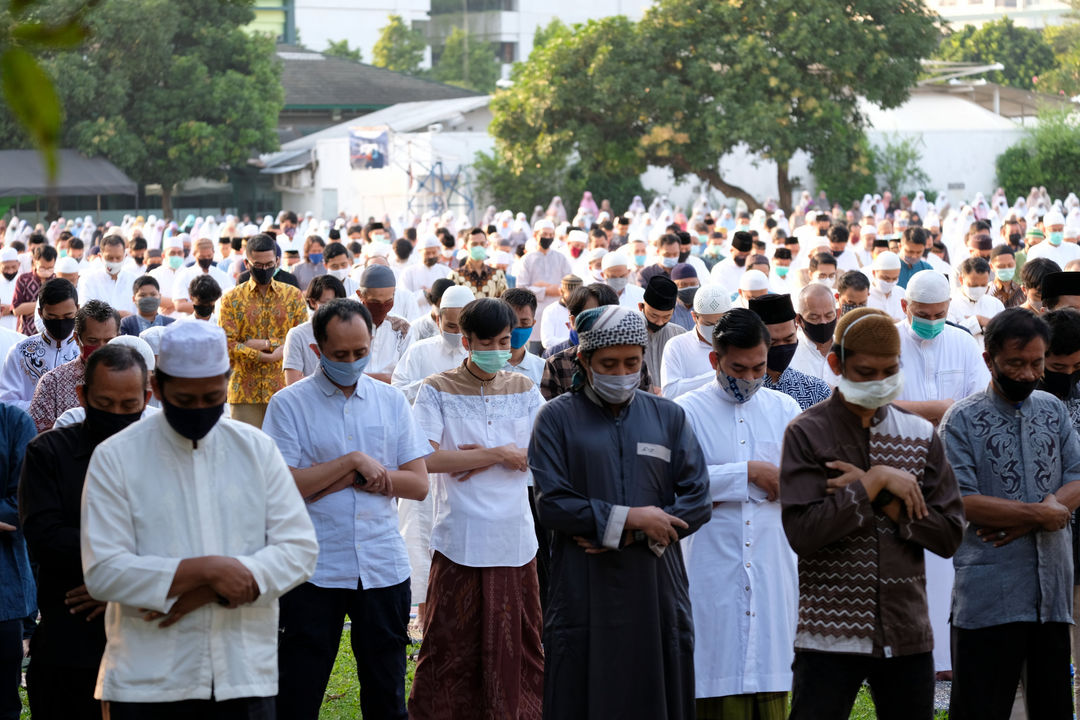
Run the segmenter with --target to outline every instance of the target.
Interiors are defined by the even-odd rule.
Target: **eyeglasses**
[[[276,261],[271,263],[249,263],[251,269],[264,270],[271,270],[277,267]]]

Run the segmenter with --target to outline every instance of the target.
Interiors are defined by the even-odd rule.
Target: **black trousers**
[[[23,619],[0,621],[0,720],[19,720],[21,709],[21,700],[19,694],[22,673],[21,666],[23,655]]]
[[[845,720],[849,717],[857,694],[864,681],[868,682],[879,720],[933,720],[935,677],[932,653],[889,658],[880,658],[850,654],[803,651],[796,650],[793,666],[793,687],[790,720]]]
[[[551,538],[552,532],[541,525],[536,508],[534,487],[529,486],[528,491],[530,508],[534,523],[534,528],[538,544],[538,550],[536,556],[536,564],[542,615],[545,616],[548,603],[548,589],[550,569]]]
[[[1071,720],[1073,711],[1070,671],[1070,626],[1065,623],[1011,623],[979,629],[952,629],[953,682],[949,713],[950,720],[977,718],[981,720],[1006,720],[1010,717],[1018,682],[1023,682],[1027,716],[1033,720]]]
[[[137,703],[107,702],[103,703],[103,720],[275,720],[274,698],[255,697],[257,698],[239,698],[221,701],[209,700],[193,700],[159,703]]]
[[[395,586],[366,590],[360,586],[355,590],[321,588],[306,582],[280,598],[279,691],[277,699],[277,716],[283,720],[317,720],[328,681],[338,652],[345,615],[352,621],[351,641],[360,687],[361,710],[364,717],[392,720],[406,720],[405,676],[408,639],[407,630],[411,599],[410,584],[408,580]]]
[[[27,673],[27,691],[33,720],[102,720],[102,702],[94,699],[98,668],[83,668],[52,666],[39,662],[32,657]]]

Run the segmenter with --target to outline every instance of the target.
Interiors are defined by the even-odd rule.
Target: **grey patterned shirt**
[[[1070,482],[1080,481],[1080,444],[1065,405],[1048,392],[1036,391],[1019,406],[1008,402],[990,388],[955,403],[943,418],[940,433],[962,496],[977,494],[1035,504]],[[952,603],[952,624],[961,629],[974,629],[1016,622],[1072,622],[1072,528],[1051,532],[1037,530],[1000,548],[979,540],[976,525],[969,524],[954,559],[956,574]]]

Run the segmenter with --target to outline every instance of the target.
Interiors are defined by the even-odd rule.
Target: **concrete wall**
[[[401,15],[407,26],[414,22],[427,20],[431,0],[295,0],[296,25],[301,43],[312,50],[320,51],[325,50],[329,42],[347,39],[351,48],[361,47],[363,62],[371,64],[373,58],[373,49],[382,28],[387,25],[389,14]]]

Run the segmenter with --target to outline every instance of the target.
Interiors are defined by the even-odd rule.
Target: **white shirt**
[[[519,373],[531,379],[536,386],[539,387],[545,367],[545,362],[543,358],[530,352],[526,351],[521,361],[518,365],[514,365],[509,361],[502,369],[506,371]]]
[[[9,281],[0,274],[0,304],[7,305],[12,305],[16,281],[18,280],[18,275]],[[13,313],[0,317],[0,329],[6,329],[16,331],[18,318]]]
[[[78,406],[64,411],[55,421],[52,427],[54,428],[64,427],[81,423],[85,421],[85,407]],[[141,418],[146,418],[162,411],[159,408],[147,405],[142,413]]]
[[[1056,247],[1050,244],[1049,240],[1044,240],[1039,243],[1027,251],[1027,261],[1039,258],[1046,258],[1055,262],[1063,271],[1066,264],[1072,260],[1076,259],[1080,259],[1080,246],[1074,243],[1064,242],[1060,245]]]
[[[313,326],[310,320],[290,329],[286,334],[283,356],[283,370],[289,369],[301,371],[304,377],[310,376],[319,368],[320,362],[310,345],[315,343]]]
[[[9,351],[14,347],[27,338],[27,336],[6,327],[0,325],[0,368],[2,368]]]
[[[902,321],[907,317],[900,302],[905,299],[905,290],[897,284],[887,297],[878,287],[875,279],[871,277],[871,284],[868,296],[867,306],[884,311],[896,322]]]
[[[729,256],[715,265],[711,272],[711,282],[719,285],[730,292],[734,292],[739,287],[739,283],[745,271],[745,265],[741,267],[735,264],[733,257]]]
[[[87,472],[81,510],[81,551],[86,586],[94,598],[109,602],[105,616],[107,641],[94,697],[118,702],[170,702],[191,699],[265,697],[277,694],[278,597],[306,580],[314,569],[318,550],[314,530],[294,481],[273,440],[252,426],[223,418],[196,444],[174,432],[161,412],[128,427],[96,447]],[[166,629],[145,621],[141,609],[167,613],[176,601],[167,595],[181,559],[220,554],[240,560],[253,574],[261,594],[255,602],[232,610],[215,603],[203,606]]]
[[[800,407],[789,395],[761,387],[747,403],[737,404],[715,381],[678,399],[703,449],[708,470],[711,500],[715,503],[709,523],[681,541],[689,582],[690,599],[694,612],[695,636],[706,641],[694,643],[695,697],[704,698],[763,692],[787,692],[791,689],[794,636],[797,622],[798,581],[796,559],[783,531],[780,501],[767,502],[765,492],[748,481],[748,461],[763,461],[779,467],[784,431],[788,423],[800,413]]]
[[[428,377],[451,369],[461,364],[469,354],[459,340],[451,347],[441,334],[420,340],[410,345],[393,371],[391,384],[402,392],[410,403],[414,402],[421,384]]]
[[[432,475],[435,517],[431,537],[431,550],[440,552],[456,564],[472,567],[522,567],[534,558],[538,547],[526,490],[531,474],[496,465],[473,476],[463,483],[445,474]],[[429,440],[450,451],[468,443],[490,448],[512,443],[521,448],[528,448],[536,414],[544,402],[536,385],[520,374],[500,372],[491,383],[480,383],[464,365],[427,379],[419,389],[413,412]],[[488,390],[494,384],[497,392]]]
[[[437,263],[430,268],[422,262],[407,267],[398,278],[399,285],[414,293],[421,311],[430,310],[430,305],[424,295],[424,291],[429,290],[436,280],[448,278],[450,274],[449,268],[441,263]]]
[[[149,275],[158,281],[160,293],[163,297],[171,299],[176,276],[178,271],[173,270],[168,264],[168,258],[163,258],[164,262],[161,266],[151,271]]]
[[[431,316],[429,312],[419,317],[414,321],[410,321],[410,327],[407,336],[407,341],[410,345],[416,341],[431,337],[440,333],[439,327]]]
[[[540,337],[543,347],[549,348],[569,339],[569,311],[563,303],[554,303],[548,306],[548,310],[544,313],[540,323]]]
[[[710,274],[709,268],[701,258],[692,254],[684,261],[692,267],[697,275],[700,284],[704,285],[709,282]]]
[[[623,307],[635,310],[639,310],[639,306],[644,300],[644,289],[636,285],[628,284],[620,294],[618,294],[619,301],[619,305]]]
[[[47,340],[44,331],[28,337],[24,337],[8,351],[0,375],[0,401],[27,410],[32,400],[37,383],[45,373],[79,356],[79,349],[73,333],[58,346],[55,341]]]
[[[204,273],[198,264],[189,266],[177,271],[172,290],[172,297],[173,301],[184,300],[190,300],[189,287],[191,281],[202,274],[208,274],[220,285],[223,294],[234,287],[235,283],[232,277],[215,266],[211,266],[207,272]]]
[[[703,340],[695,327],[694,329],[671,338],[667,343],[662,354],[660,383],[663,397],[672,399],[707,384],[716,377],[716,372],[709,360],[709,355],[712,350],[711,344]]]
[[[797,332],[798,340],[798,346],[790,364],[791,368],[803,373],[823,380],[831,387],[836,387],[839,377],[833,373],[827,362],[827,354],[822,356],[814,343],[809,340],[800,328]]]
[[[409,345],[407,338],[408,328],[407,322],[395,314],[388,314],[381,325],[372,327],[372,338],[369,353],[369,362],[365,372],[368,374],[391,373]]]
[[[901,370],[904,375],[903,389],[898,399],[902,401],[934,401],[950,399],[956,401],[987,388],[990,380],[990,373],[983,361],[981,348],[973,337],[963,330],[946,325],[938,336],[932,340],[925,340],[916,335],[907,321],[897,323],[901,344]]]
[[[397,390],[363,375],[349,398],[319,372],[281,390],[270,399],[262,430],[274,440],[289,468],[301,469],[337,459],[357,449],[392,471],[431,452],[431,446],[414,420],[406,398]],[[404,541],[398,530],[398,515],[394,499],[349,487],[306,504],[319,542],[318,563],[309,582],[320,587],[356,590],[358,577],[364,589],[391,587],[409,578],[410,567]]]
[[[546,308],[554,304],[559,298],[558,291],[548,294],[545,288],[535,285],[537,281],[559,286],[563,277],[571,273],[571,262],[566,256],[552,247],[546,253],[540,249],[529,252],[522,258],[521,268],[516,278],[516,286],[532,290],[537,297],[538,305],[535,316],[542,323]],[[588,285],[588,281],[583,277],[583,282]]]
[[[106,303],[118,311],[133,314],[137,312],[133,299],[134,292],[133,288],[134,282],[140,275],[130,270],[122,269],[115,278],[109,275],[103,264],[99,264],[98,267],[80,274],[78,289],[80,306],[84,306],[87,301],[96,299]]]
[[[983,329],[977,316],[992,318],[1005,309],[1002,302],[988,292],[977,301],[973,301],[964,293],[963,288],[958,288],[953,291],[948,313],[948,320],[955,323],[968,330],[976,340],[981,348],[983,344]]]
[[[841,255],[836,258],[837,262],[837,276],[838,278],[846,272],[854,270],[858,270],[861,268],[860,259],[849,245]]]

